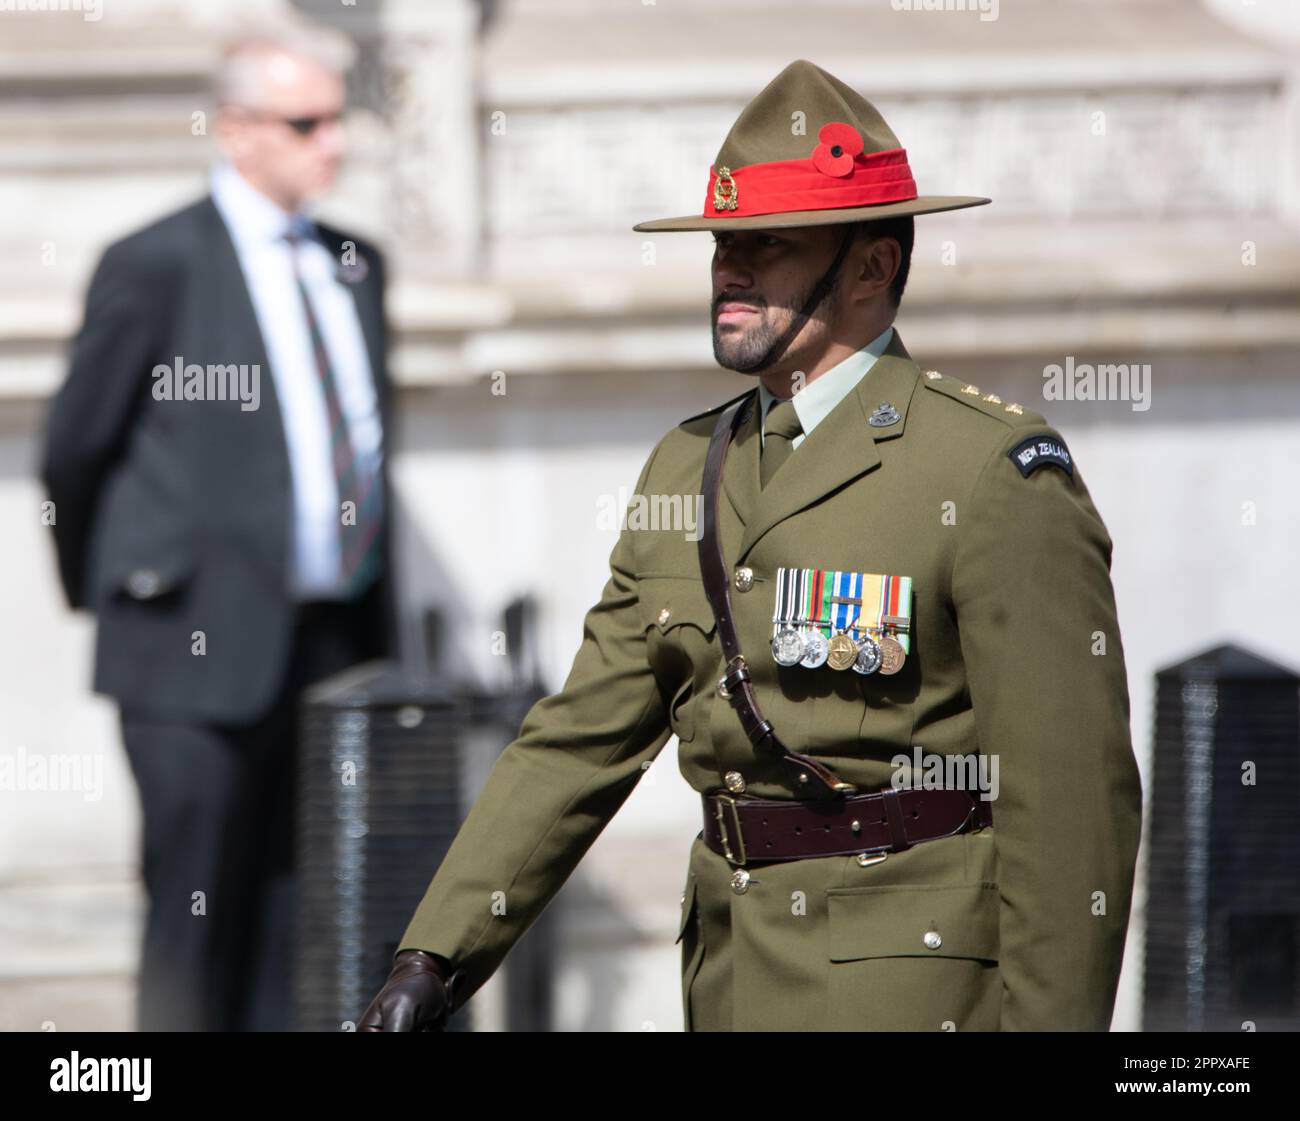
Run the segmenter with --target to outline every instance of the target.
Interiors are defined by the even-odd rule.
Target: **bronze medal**
[[[894,637],[888,635],[881,638],[879,643],[881,654],[881,664],[878,671],[883,675],[889,675],[897,673],[903,666],[905,659],[905,653],[902,646]]]
[[[838,670],[847,670],[853,665],[857,657],[857,645],[847,633],[832,635],[828,643],[828,657],[827,661],[831,668]]]

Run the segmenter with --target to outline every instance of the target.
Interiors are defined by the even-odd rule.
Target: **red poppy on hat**
[[[812,160],[815,167],[824,174],[841,177],[851,174],[854,167],[854,157],[863,151],[864,143],[861,135],[851,125],[841,122],[832,122],[822,126],[818,134],[819,143],[812,153]]]

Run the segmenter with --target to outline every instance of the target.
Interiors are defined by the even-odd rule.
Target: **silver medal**
[[[799,664],[807,668],[818,668],[827,662],[829,654],[829,642],[819,629],[812,629],[804,635],[804,652]]]
[[[799,663],[804,653],[804,640],[797,630],[789,626],[784,626],[777,632],[772,641],[772,652],[774,660],[780,665],[789,667]]]
[[[867,675],[876,672],[882,664],[882,652],[879,644],[871,635],[867,634],[858,643],[858,650],[856,658],[851,668],[859,674]]]

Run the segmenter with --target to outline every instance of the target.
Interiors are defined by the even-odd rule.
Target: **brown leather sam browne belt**
[[[923,842],[992,826],[991,803],[970,792],[950,789],[896,789],[889,787],[875,793],[819,801],[737,798],[724,794],[704,795],[704,843],[736,866],[749,862],[786,861],[810,857],[898,852]]]

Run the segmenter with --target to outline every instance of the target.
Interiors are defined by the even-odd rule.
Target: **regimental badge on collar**
[[[881,402],[871,414],[868,421],[871,426],[878,427],[885,427],[893,424],[901,419],[900,413],[890,402]]]
[[[815,669],[825,665],[837,670],[851,669],[863,676],[877,672],[888,675],[900,672],[910,648],[912,585],[911,577],[826,570],[780,567],[777,572],[772,645],[773,658],[781,666]]]

